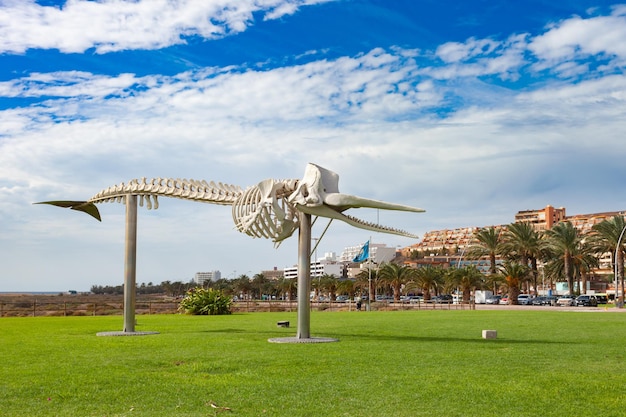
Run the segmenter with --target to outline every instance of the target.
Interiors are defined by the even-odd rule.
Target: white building
[[[396,249],[392,247],[388,247],[384,244],[370,243],[369,248],[369,257],[372,262],[376,264],[380,264],[384,262],[388,262],[395,258],[396,254]],[[345,247],[340,258],[340,262],[351,263],[353,260],[359,253],[363,245]]]
[[[345,247],[342,253],[340,259],[346,266],[346,274],[347,278],[355,278],[363,269],[368,268],[369,262],[367,261],[357,264],[352,261],[359,253],[363,245]],[[396,249],[392,247],[389,247],[384,244],[369,243],[369,260],[371,263],[371,268],[376,268],[381,264],[385,262],[389,262],[395,258],[396,254]]]
[[[221,272],[217,270],[216,271],[206,272],[197,272],[194,277],[194,282],[202,287],[206,281],[216,281],[220,279],[221,279]]]
[[[343,265],[337,261],[335,253],[331,252],[332,253],[326,253],[323,258],[319,258],[310,264],[311,278],[317,278],[326,275],[333,275],[338,278],[343,277]],[[297,265],[292,267],[286,267],[284,270],[284,276],[286,279],[297,278],[298,273],[298,269]]]

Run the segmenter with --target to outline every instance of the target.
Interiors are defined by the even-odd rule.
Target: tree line
[[[144,295],[161,294],[176,297],[184,295],[188,290],[197,286],[193,281],[187,282],[177,281],[173,282],[165,281],[159,284],[147,283],[142,283],[136,286],[136,294]],[[92,294],[107,295],[122,295],[124,292],[124,285],[111,286],[109,285],[104,286],[100,285],[93,285],[90,290]]]
[[[623,234],[626,229],[626,223],[623,216],[617,215],[593,225],[589,231],[582,231],[568,221],[561,221],[548,230],[535,230],[531,223],[513,223],[503,228],[490,227],[477,230],[474,235],[475,243],[467,249],[468,258],[473,259],[487,258],[490,262],[489,279],[501,279],[500,283],[508,292],[510,300],[515,303],[520,290],[537,292],[539,277],[539,263],[543,264],[543,273],[550,282],[566,281],[569,293],[586,292],[587,280],[590,273],[599,268],[600,258],[610,253],[612,270],[617,269],[617,278],[620,283],[620,304],[623,304],[624,284],[624,251]],[[504,262],[498,267],[496,263],[498,257]],[[613,274],[606,277],[615,279]]]
[[[427,301],[433,297],[459,290],[463,295],[463,300],[468,301],[473,291],[481,289],[501,293],[508,293],[510,302],[515,304],[521,291],[537,293],[539,285],[539,264],[543,265],[543,274],[550,283],[566,281],[571,294],[575,288],[585,293],[587,276],[599,266],[599,258],[610,252],[613,267],[617,266],[617,275],[621,285],[621,297],[624,292],[624,245],[621,240],[626,224],[622,216],[614,216],[595,225],[587,232],[582,232],[567,221],[558,223],[549,230],[537,230],[529,223],[514,223],[501,227],[489,227],[476,230],[472,242],[462,253],[469,260],[485,259],[489,261],[489,272],[485,275],[473,265],[460,267],[460,262],[445,267],[425,264],[414,267],[401,263],[390,262],[364,269],[353,279],[344,279],[329,275],[312,278],[311,285],[315,299],[335,301],[338,296],[359,297],[382,295],[399,302],[402,296],[420,295]],[[297,293],[297,280],[284,278],[270,279],[261,273],[251,276],[244,274],[232,280],[223,279],[205,282],[204,287],[218,290],[238,300],[256,300],[271,299],[294,300]],[[166,281],[156,285],[150,283],[137,286],[137,294],[164,294],[176,297],[182,296],[189,290],[199,286],[194,282]],[[96,294],[123,294],[123,286],[93,286],[91,291]]]
[[[472,260],[485,259],[489,261],[489,272],[485,275],[474,265],[460,267],[460,257],[456,265],[437,266],[423,263],[416,267],[388,262],[370,270],[366,269],[358,274],[353,284],[357,292],[363,288],[370,294],[392,295],[395,302],[399,302],[403,295],[420,294],[428,301],[432,296],[458,291],[462,292],[463,300],[468,301],[474,290],[490,290],[496,293],[508,293],[510,303],[517,304],[517,298],[521,291],[537,295],[539,286],[539,265],[542,265],[544,277],[549,283],[566,282],[569,294],[586,293],[588,275],[600,267],[600,258],[610,253],[612,270],[617,270],[617,279],[620,284],[618,304],[623,306],[624,284],[624,245],[623,240],[626,223],[623,216],[618,215],[595,224],[589,231],[583,232],[568,221],[559,222],[549,230],[537,230],[528,222],[513,223],[503,227],[489,227],[476,230],[472,242],[460,255]],[[606,279],[615,279],[615,274],[608,274]]]

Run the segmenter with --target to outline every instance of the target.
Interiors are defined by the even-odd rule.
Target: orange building
[[[548,204],[545,208],[537,210],[531,210],[519,211],[515,216],[515,223],[519,223],[526,222],[532,224],[535,230],[548,230],[552,228],[552,226],[566,219],[566,209],[563,207],[559,208],[555,208]]]

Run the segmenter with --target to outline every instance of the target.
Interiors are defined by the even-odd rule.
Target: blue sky
[[[87,290],[93,285],[117,285],[123,282],[124,208],[116,203],[101,206],[102,224],[82,214],[31,203],[59,199],[85,200],[106,187],[140,177],[194,178],[251,186],[266,178],[301,178],[308,161],[338,172],[341,192],[425,208],[426,214],[355,211],[350,214],[422,235],[429,230],[511,223],[516,211],[564,205],[570,214],[625,210],[626,54],[626,5],[602,1],[353,1],[277,0],[165,1],[0,1],[0,291],[40,291]],[[198,271],[220,270],[226,278],[297,263],[295,238],[275,249],[271,241],[250,238],[235,231],[228,207],[162,199],[159,210],[139,211],[138,282],[187,281]],[[370,239],[393,246],[409,246],[414,240],[364,231],[333,222],[317,252],[337,252]],[[314,236],[324,228],[316,225]]]

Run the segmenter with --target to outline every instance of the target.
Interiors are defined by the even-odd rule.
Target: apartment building
[[[385,244],[374,243],[370,242],[369,247],[369,257],[372,262],[378,264],[391,261],[396,256],[397,248],[389,247]],[[347,263],[352,263],[354,258],[359,254],[363,245],[356,246],[350,246],[344,248],[339,258],[340,262]]]
[[[429,256],[441,255],[444,251],[447,254],[455,253],[462,250],[475,242],[474,233],[481,228],[477,227],[466,227],[464,228],[449,229],[430,231],[425,233],[421,241],[406,248],[400,250],[402,256],[409,257],[413,251],[417,251]]]
[[[465,248],[475,243],[474,233],[484,227],[494,227],[502,232],[506,229],[506,225],[499,225],[495,226],[470,227],[429,231],[425,233],[421,241],[413,245],[400,249],[401,255],[410,258],[413,251],[419,251],[428,256],[440,255],[444,252],[449,255],[460,253]],[[549,205],[542,209],[519,211],[515,216],[515,223],[526,222],[531,223],[536,230],[548,230],[560,221],[569,221],[583,233],[589,232],[594,225],[617,215],[626,216],[626,211],[617,211],[567,216],[565,207],[555,208]]]
[[[548,204],[544,209],[519,211],[515,216],[515,223],[520,223],[524,222],[532,224],[535,230],[548,230],[552,228],[552,226],[566,219],[566,209],[563,207],[555,208]]]
[[[611,218],[617,215],[625,216],[626,212],[620,211],[622,212],[615,211],[613,212],[608,212],[588,214],[580,214],[572,216],[566,217],[565,221],[566,220],[571,222],[573,226],[580,230],[582,233],[586,233],[590,231],[594,225],[603,221]]]
[[[617,211],[586,214],[578,214],[570,216],[566,216],[566,211],[563,207],[556,209],[549,205],[543,209],[518,212],[515,217],[515,222],[522,222],[527,221],[534,225],[536,230],[548,230],[560,221],[568,221],[583,234],[590,232],[594,225],[618,215],[625,216],[626,212],[622,211]],[[611,269],[611,258],[610,254],[605,254],[607,255],[600,258],[600,269]]]
[[[333,275],[338,278],[344,277],[344,268],[342,263],[337,260],[336,254],[331,252],[324,255],[325,256],[310,262],[310,274],[311,278],[318,278],[327,275]],[[288,267],[284,269],[284,277],[287,279],[297,278],[298,274],[298,269],[297,265],[292,267]]]
[[[345,270],[344,277],[353,279],[364,269],[368,268],[371,265],[373,269],[385,262],[389,262],[395,258],[398,251],[395,247],[390,247],[385,244],[374,243],[370,242],[369,247],[369,260],[362,263],[354,263],[353,260],[359,253],[363,245],[345,247],[340,257],[340,261],[345,265]]]
[[[194,282],[202,287],[206,281],[217,281],[222,278],[221,277],[221,272],[218,270],[214,271],[206,272],[197,272],[194,277]]]
[[[284,270],[280,269],[277,268],[279,267],[275,267],[271,270],[264,270],[260,272],[268,279],[271,280],[277,280],[283,277],[284,275]]]

